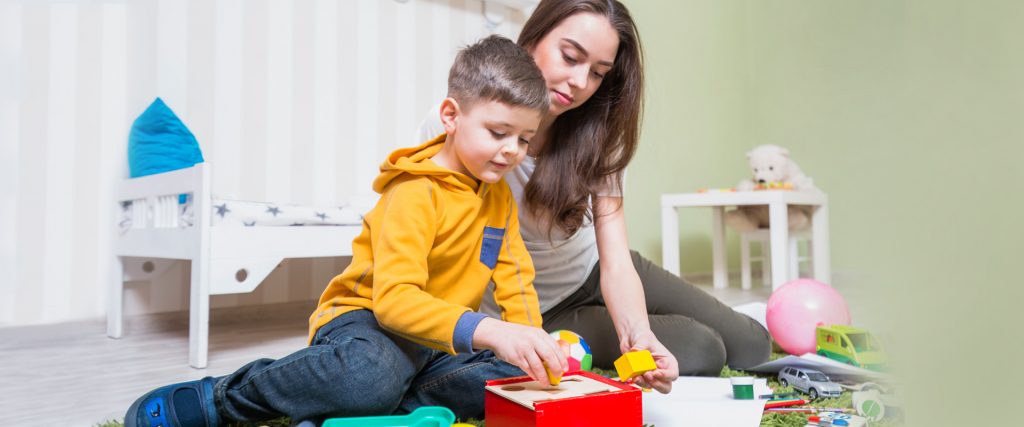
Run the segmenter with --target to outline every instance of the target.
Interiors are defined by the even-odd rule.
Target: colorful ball
[[[569,371],[590,371],[592,366],[592,352],[589,346],[580,335],[568,330],[558,330],[550,333],[551,336],[557,340],[563,341],[569,345],[569,353],[568,357]]]
[[[832,287],[811,279],[798,279],[786,283],[772,293],[767,304],[766,319],[769,332],[783,350],[796,356],[816,352],[816,327],[822,325],[842,324],[849,325],[851,321],[849,310],[843,297]]]

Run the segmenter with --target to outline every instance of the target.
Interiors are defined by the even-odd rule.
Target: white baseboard
[[[211,309],[210,320],[212,328],[256,321],[265,321],[284,326],[301,328],[308,324],[308,319],[316,306],[317,300],[258,305],[249,305]],[[53,324],[35,325],[23,325],[0,328],[0,343],[9,340],[19,341],[23,344],[40,340],[48,340],[94,334],[106,334],[106,319],[101,317],[87,320]],[[188,331],[189,315],[188,311],[177,311],[124,316],[124,331],[126,336],[135,333],[170,331]]]
[[[859,281],[867,280],[866,275],[851,271],[840,271],[832,270],[832,281],[831,286],[839,288],[854,285]],[[702,272],[683,272],[682,275],[685,281],[696,285],[707,286],[712,286],[713,282],[713,271],[704,271]],[[741,273],[737,271],[729,271],[728,276],[730,288],[740,288]],[[752,272],[752,280],[754,289],[761,286],[762,280],[761,272],[758,270]]]

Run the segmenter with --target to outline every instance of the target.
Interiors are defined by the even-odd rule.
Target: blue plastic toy
[[[397,416],[381,416],[346,418],[334,418],[326,420],[321,427],[449,427],[455,422],[455,414],[447,408],[438,406],[419,407],[410,414]]]

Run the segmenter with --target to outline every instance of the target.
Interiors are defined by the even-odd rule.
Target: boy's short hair
[[[448,85],[448,96],[453,98],[467,109],[479,101],[497,101],[513,107],[524,107],[544,113],[549,110],[549,96],[544,78],[531,55],[521,47],[505,37],[492,35],[460,50],[449,72]]]

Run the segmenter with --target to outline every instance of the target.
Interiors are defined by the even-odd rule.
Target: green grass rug
[[[804,427],[807,423],[808,413],[766,413],[762,418],[761,427]],[[852,408],[852,393],[845,390],[839,398],[821,398],[809,403],[806,407],[833,408]],[[769,386],[776,393],[783,393],[795,391],[790,387],[783,387],[778,381],[776,376],[770,376],[759,374],[751,374],[743,371],[732,370],[725,366],[721,372],[720,377],[747,376],[751,375],[761,378],[766,378]],[[227,427],[290,427],[290,419],[282,418],[273,421],[257,423],[230,423]],[[891,419],[884,419],[879,421],[870,423],[871,427],[894,427],[903,425],[899,421]],[[615,377],[618,375],[613,371],[594,368],[594,372],[607,377]],[[108,421],[97,425],[97,427],[123,427],[123,423],[116,421]],[[484,427],[485,423],[481,420],[472,420],[460,421],[480,427]],[[772,359],[778,358],[783,355],[773,355]]]

